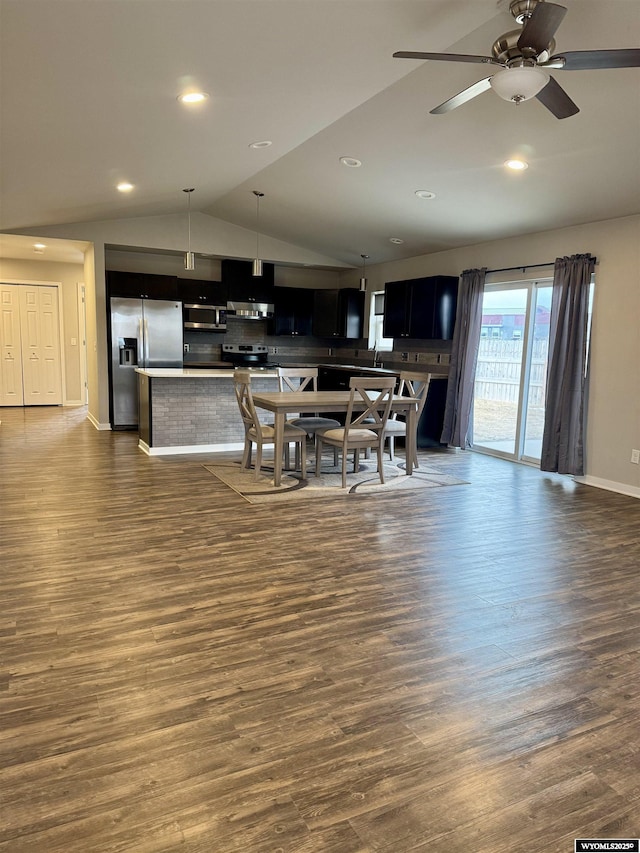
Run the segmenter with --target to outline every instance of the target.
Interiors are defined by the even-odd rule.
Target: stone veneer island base
[[[232,379],[234,371],[221,369],[217,370],[166,368],[138,368],[139,396],[139,448],[149,455],[161,455],[242,450],[244,446],[244,429],[234,391]],[[253,371],[252,386],[255,391],[278,391],[277,372],[269,370]],[[265,411],[265,422],[270,419]]]

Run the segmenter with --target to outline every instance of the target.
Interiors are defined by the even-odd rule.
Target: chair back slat
[[[288,368],[278,367],[279,391],[302,391],[308,388],[313,391],[317,390],[317,386],[318,368]]]
[[[378,432],[383,430],[389,416],[395,384],[395,377],[351,377],[349,384],[351,395],[345,421],[345,434],[348,434],[349,429],[358,428],[363,428]]]
[[[431,374],[411,371],[401,371],[400,376],[400,383],[398,391],[398,395],[411,396],[419,400],[416,416],[416,422],[418,421],[425,405],[428,392],[432,376]]]
[[[258,435],[262,435],[261,426],[254,404],[251,387],[251,374],[249,370],[234,369],[233,379],[234,389],[240,412],[245,428],[245,432],[252,428],[256,431]]]

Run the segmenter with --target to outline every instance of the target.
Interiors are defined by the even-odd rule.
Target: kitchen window
[[[368,345],[369,349],[376,351],[393,351],[393,338],[384,338],[383,333],[384,305],[384,291],[380,291],[372,293],[370,305],[369,330]]]

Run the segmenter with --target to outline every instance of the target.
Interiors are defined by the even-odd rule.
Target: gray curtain
[[[587,371],[587,342],[590,283],[596,259],[588,253],[555,259],[549,338],[549,361],[546,388],[545,420],[541,456],[541,470],[576,475],[584,475],[584,448],[583,444]]]
[[[486,268],[463,271],[459,287],[456,320],[453,339],[445,410],[441,442],[465,449],[472,445],[472,428],[471,411],[482,319],[482,306],[486,273]]]

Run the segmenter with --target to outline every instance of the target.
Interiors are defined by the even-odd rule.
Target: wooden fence
[[[523,340],[481,339],[479,349],[475,383],[475,399],[517,403],[520,383],[523,345]],[[542,339],[533,341],[533,348],[530,378],[529,407],[544,407],[548,348],[548,340]]]

